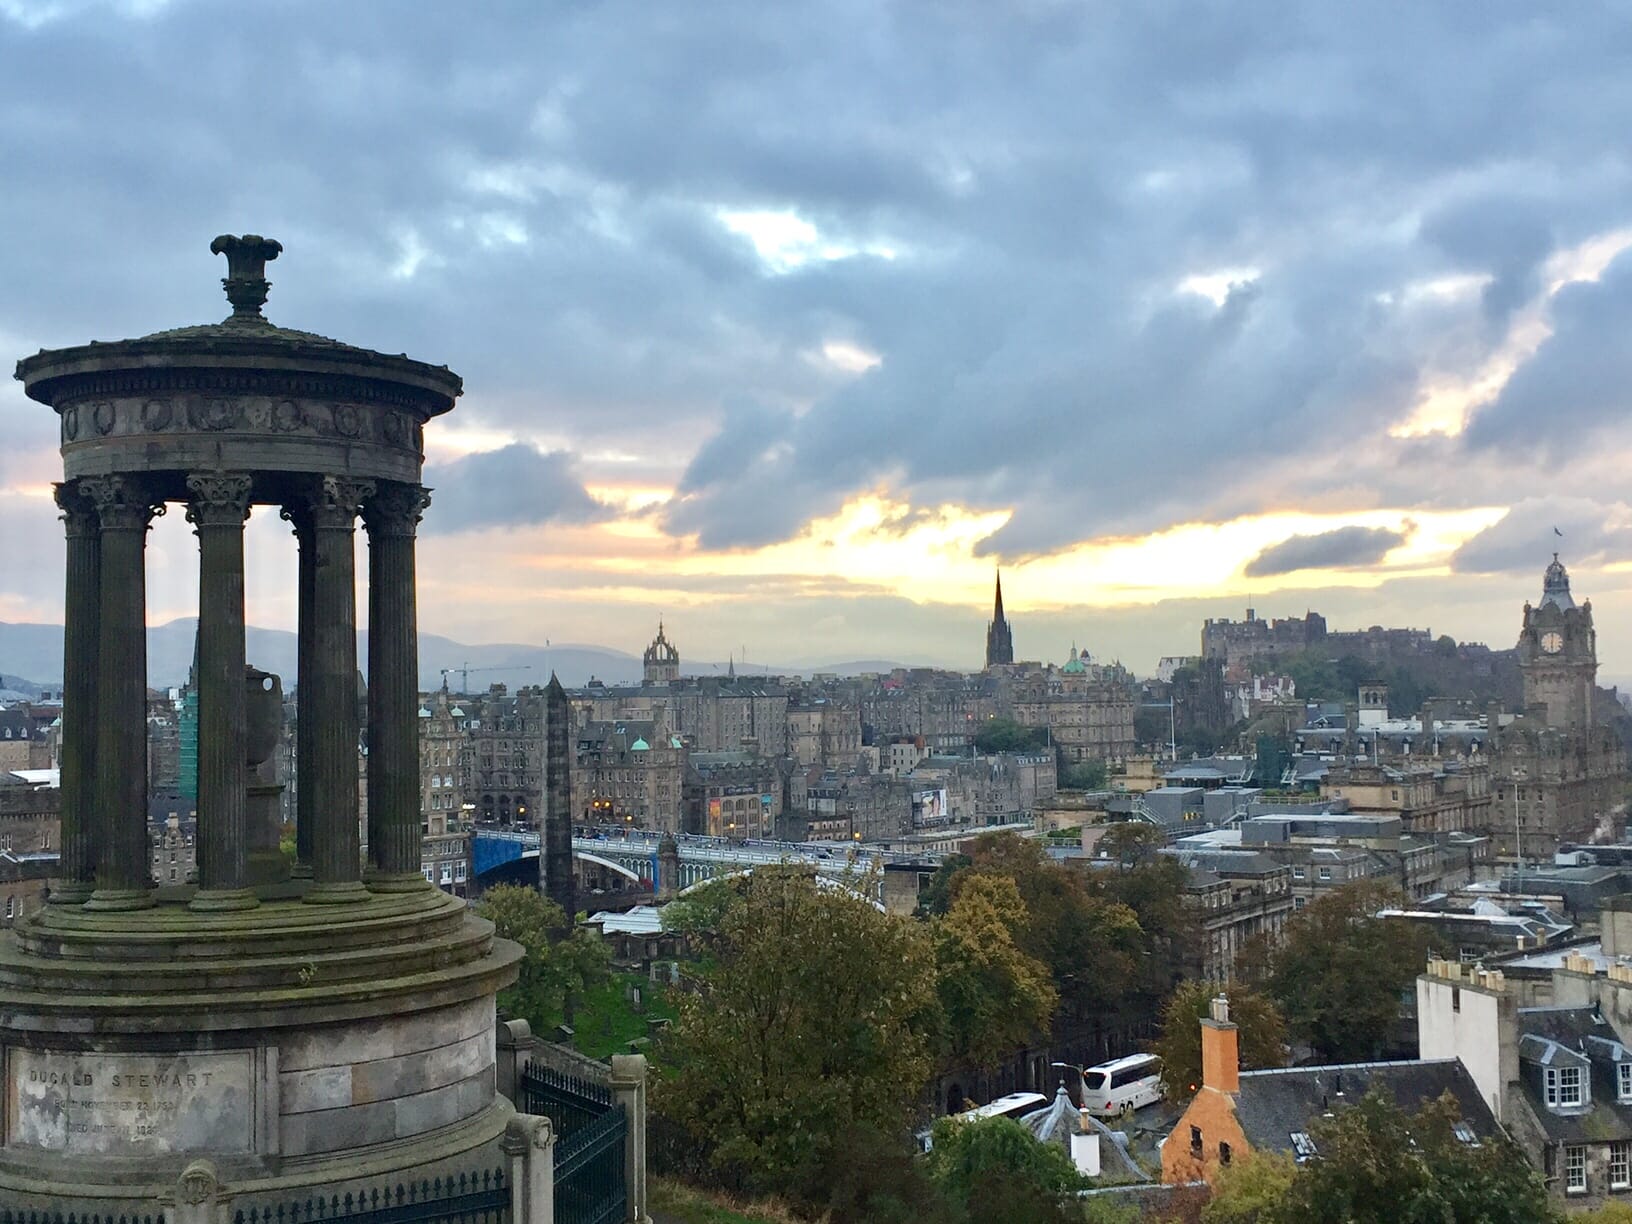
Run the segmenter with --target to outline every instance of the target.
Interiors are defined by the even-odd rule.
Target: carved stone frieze
[[[266,396],[232,396],[183,394],[79,402],[65,407],[61,415],[62,444],[109,438],[195,433],[200,434],[226,433],[319,438],[369,443],[407,453],[419,453],[422,429],[411,413],[392,407],[348,401],[335,402]]]

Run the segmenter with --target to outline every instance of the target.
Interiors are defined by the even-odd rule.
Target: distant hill
[[[419,636],[420,688],[428,690],[442,685],[442,669],[448,669],[451,689],[483,692],[495,682],[514,687],[546,683],[553,668],[567,687],[580,687],[593,678],[612,685],[638,683],[643,670],[639,656],[594,645],[570,644],[543,646],[515,643],[469,644],[423,631]],[[56,686],[62,675],[63,631],[61,625],[0,622],[0,685],[26,693],[40,685]],[[175,687],[186,682],[193,660],[196,618],[184,618],[148,628],[148,678],[153,687]],[[296,672],[297,642],[294,632],[250,626],[246,631],[247,658],[252,665],[281,675],[290,687]],[[741,675],[825,672],[851,676],[866,671],[888,671],[899,664],[868,660],[806,668],[755,665],[737,668]],[[686,674],[724,675],[730,664],[684,661]],[[366,672],[366,631],[359,634],[358,662]],[[15,685],[9,682],[25,676],[30,678]]]

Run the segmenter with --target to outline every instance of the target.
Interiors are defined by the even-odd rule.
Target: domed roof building
[[[662,622],[660,620],[658,634],[643,654],[643,679],[645,684],[667,684],[678,680],[680,673],[680,658],[677,648],[667,640]]]

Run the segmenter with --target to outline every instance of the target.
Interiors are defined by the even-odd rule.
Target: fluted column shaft
[[[113,476],[82,479],[81,486],[96,505],[100,525],[96,772],[95,889],[86,907],[113,910],[143,908],[154,903],[147,824],[146,663],[145,616],[145,538],[152,517],[163,510],[137,477]]]
[[[61,904],[81,904],[91,897],[94,887],[93,827],[96,809],[96,769],[100,538],[98,515],[93,502],[72,482],[55,485],[55,493],[65,526],[66,550],[63,705],[60,751],[60,877],[52,883],[49,900]]]
[[[415,555],[415,530],[429,499],[425,490],[416,485],[380,482],[373,497],[364,504],[364,521],[369,534],[368,767],[369,887],[377,891],[398,891],[428,887],[421,871],[421,827],[417,707],[418,685]]]
[[[361,900],[368,895],[360,880],[357,678],[355,590],[355,522],[363,500],[374,492],[370,483],[325,477],[307,504],[312,526],[314,564],[312,609],[315,621],[310,682],[303,676],[300,684],[313,686],[309,737],[313,769],[301,782],[311,786],[313,886],[304,899],[318,903]]]
[[[297,594],[297,632],[295,848],[296,852],[293,876],[310,878],[312,871],[312,841],[315,818],[313,805],[315,760],[314,733],[317,716],[314,692],[315,657],[314,644],[318,633],[315,600],[316,548],[310,512],[306,502],[302,501],[282,507],[281,516],[291,523],[297,541],[298,557]]]
[[[201,910],[244,909],[258,904],[247,878],[247,756],[245,650],[244,524],[249,512],[251,477],[240,473],[197,473],[187,476],[189,495],[187,515],[198,537],[200,565],[197,680],[199,704],[197,864],[199,887],[190,907]]]

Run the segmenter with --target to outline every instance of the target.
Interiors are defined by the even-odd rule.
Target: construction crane
[[[497,671],[521,671],[532,670],[531,665],[503,665],[472,668],[467,661],[459,667],[440,669],[444,690],[446,690],[449,675],[456,672],[461,675],[461,694],[468,695],[468,678],[470,674]]]

